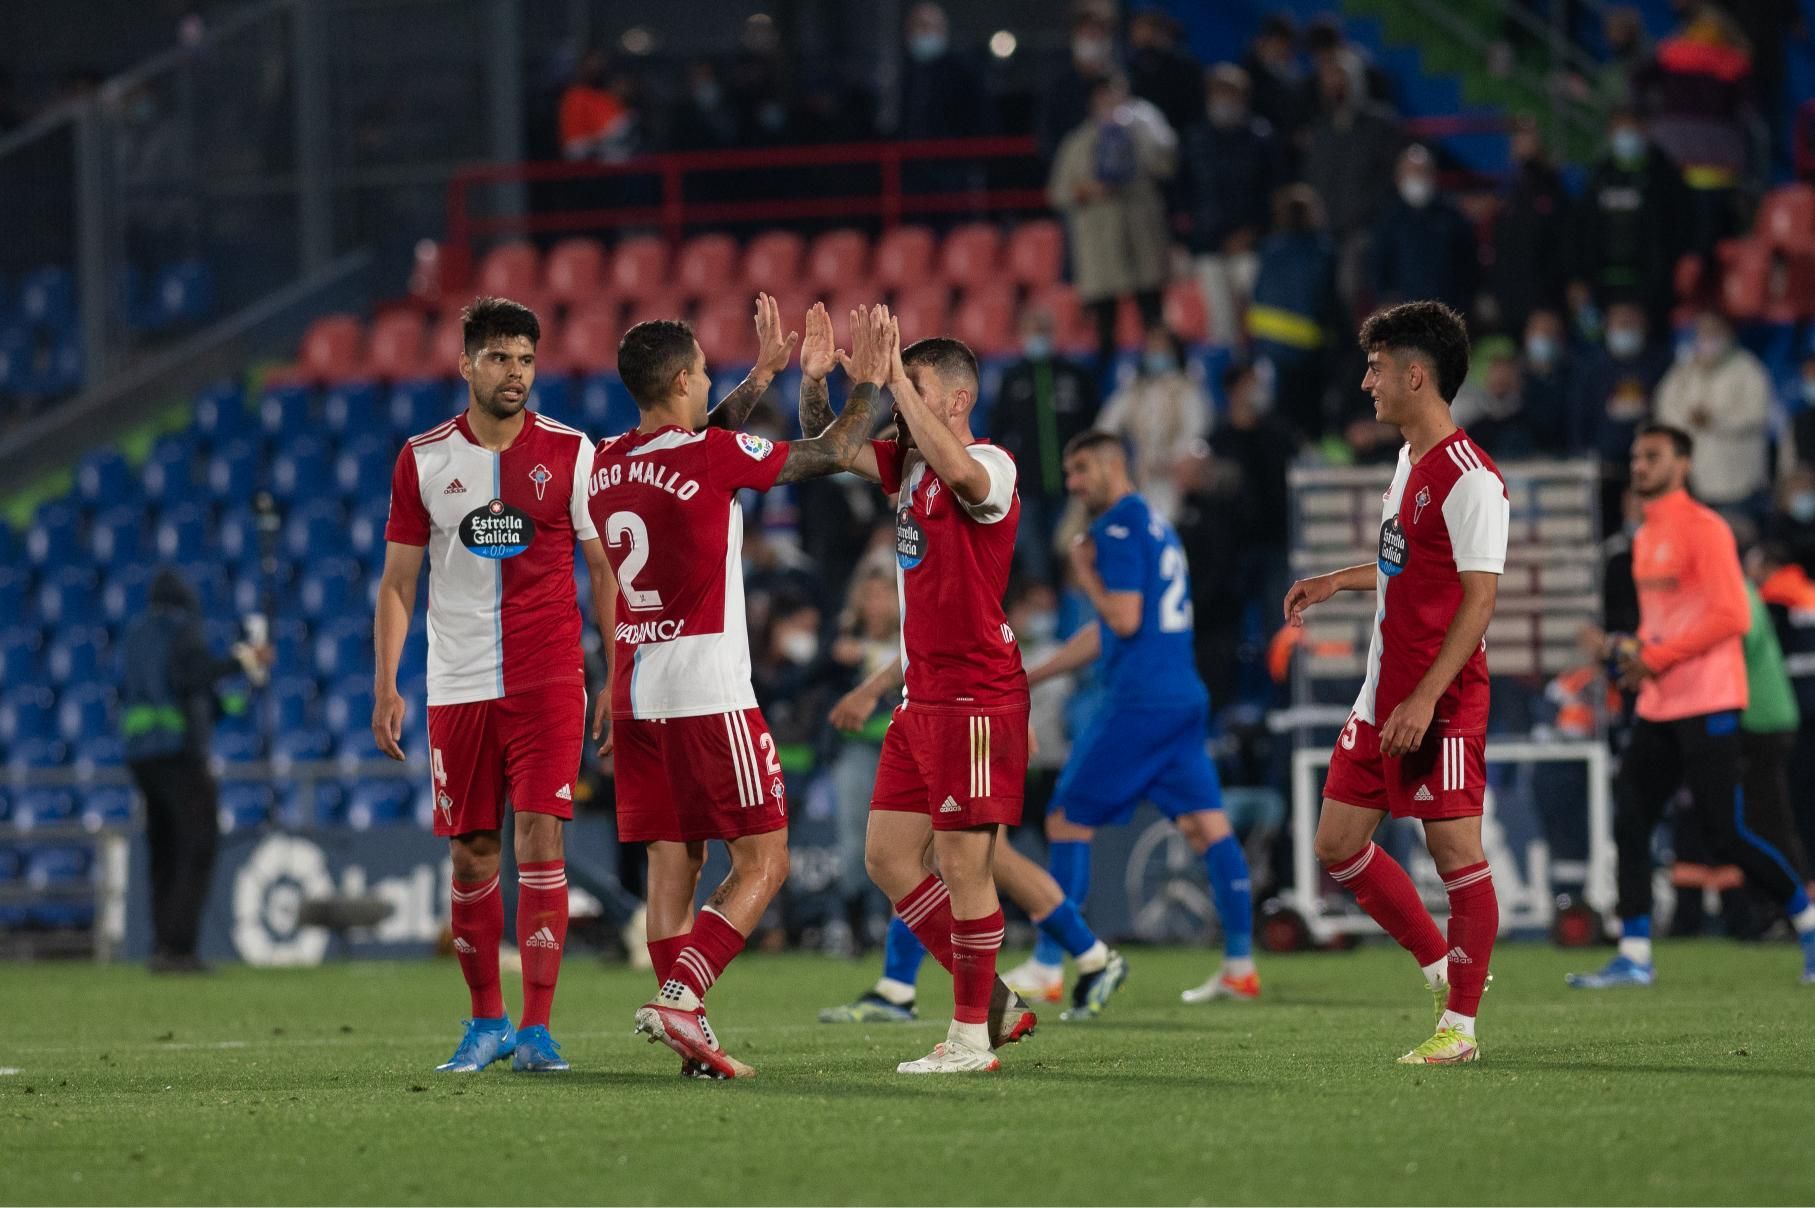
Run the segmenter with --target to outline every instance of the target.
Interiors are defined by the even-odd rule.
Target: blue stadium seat
[[[315,500],[330,487],[332,469],[325,445],[313,437],[305,439],[299,438],[288,442],[270,461],[266,478],[272,493],[281,501],[289,502],[306,498]]]
[[[538,377],[533,387],[529,404],[532,409],[559,422],[576,426],[581,419],[572,378],[564,374],[550,374],[545,377]]]
[[[112,678],[115,671],[109,651],[106,631],[98,627],[69,626],[59,629],[45,651],[44,664],[53,684],[61,689],[78,682]]]
[[[332,748],[330,736],[318,727],[312,726],[308,728],[287,731],[280,728],[274,739],[274,755],[280,758],[297,761],[309,761],[325,759],[330,755]]]
[[[117,504],[97,513],[90,524],[89,547],[96,564],[104,568],[121,567],[144,559],[150,555],[145,530],[145,513],[141,507]]]
[[[254,435],[257,426],[254,415],[245,405],[238,382],[227,380],[215,384],[205,389],[196,401],[193,426],[195,431],[206,439],[212,449],[232,439]]]
[[[339,504],[331,499],[317,497],[298,504],[290,513],[285,523],[284,547],[291,557],[302,560],[341,555],[347,542],[345,513]]]
[[[69,822],[77,816],[77,803],[73,791],[61,788],[35,788],[17,792],[14,809],[14,821],[21,829],[57,825]]]
[[[51,626],[90,625],[102,622],[103,616],[92,576],[71,575],[66,573],[88,569],[70,566],[61,568],[38,589],[36,600],[39,616]]]
[[[122,787],[108,786],[88,789],[82,796],[80,811],[84,824],[94,827],[128,825],[133,821],[136,799],[132,790]]]
[[[385,530],[388,519],[388,491],[383,499],[362,498],[354,506],[348,525],[348,548],[368,564],[382,569],[386,543]]]
[[[9,770],[16,774],[23,774],[38,770],[63,767],[67,762],[69,753],[67,747],[60,740],[53,738],[35,738],[19,740],[9,743],[6,748],[6,759]]]
[[[140,475],[141,493],[147,502],[162,509],[191,503],[204,495],[203,485],[196,478],[193,464],[187,460],[179,463],[151,462],[143,468]]]
[[[319,723],[318,705],[319,693],[315,679],[302,666],[286,667],[280,656],[279,666],[285,670],[284,676],[272,680],[269,689],[273,724],[278,732],[315,728]]]
[[[354,498],[388,497],[395,452],[392,442],[387,438],[368,435],[352,438],[343,444],[335,462],[335,483],[344,495]]]
[[[0,325],[0,391],[22,395],[31,391],[35,370],[36,341],[32,332],[22,324]]]
[[[455,414],[446,407],[447,393],[444,385],[437,381],[399,383],[392,391],[388,401],[386,417],[391,434],[400,441],[422,433]]]
[[[258,410],[259,428],[267,437],[282,440],[309,434],[314,428],[309,387],[299,384],[269,385],[260,400]]]
[[[21,616],[26,607],[32,575],[29,569],[22,565],[9,562],[0,565],[0,617],[11,619]]]
[[[27,534],[26,547],[27,560],[34,566],[41,567],[51,563],[65,561],[80,542],[82,527],[82,512],[76,503],[67,498],[44,502],[36,510]]]
[[[231,601],[229,579],[226,570],[215,560],[179,560],[175,566],[195,591],[204,616],[213,616],[230,609]],[[205,548],[202,552],[204,559],[208,552]]]
[[[164,266],[158,273],[152,284],[149,308],[159,328],[190,326],[200,322],[213,311],[215,299],[214,281],[208,266],[200,259],[188,259]]]
[[[107,732],[86,735],[72,747],[73,761],[77,766],[92,769],[121,767],[125,761],[124,741],[115,733]]]
[[[44,643],[41,631],[33,626],[14,625],[0,631],[0,683],[8,686],[36,682],[44,673],[43,656]]]
[[[81,900],[35,903],[25,909],[25,925],[45,930],[67,930],[79,932],[91,930],[95,924],[96,910],[93,901]]]
[[[402,779],[360,780],[349,795],[346,811],[347,822],[356,829],[366,829],[375,825],[389,825],[414,820],[414,788],[410,782]]]
[[[221,831],[230,831],[260,826],[269,818],[273,801],[271,789],[265,785],[247,782],[232,782],[221,787],[219,808]]]
[[[35,846],[28,856],[25,880],[33,889],[63,889],[79,886],[91,880],[95,866],[93,846],[83,844],[44,844]],[[73,810],[69,817],[74,818]]]
[[[59,737],[77,751],[88,736],[103,736],[114,732],[113,712],[116,693],[110,685],[97,682],[90,682],[71,687],[60,693],[58,707]]]
[[[13,819],[13,812],[14,804],[12,796],[6,789],[0,787],[0,825],[10,824]],[[0,850],[4,850],[4,846],[0,846]]]
[[[302,576],[298,593],[304,615],[316,621],[332,620],[363,611],[363,601],[358,592],[363,580],[363,573],[357,562],[350,558],[327,557],[316,560]]]
[[[207,481],[210,492],[216,501],[231,507],[244,507],[258,488],[262,472],[262,461],[257,448],[251,441],[235,437],[218,447],[208,463]]]
[[[303,781],[291,779],[280,791],[279,815],[287,825],[304,826],[337,825],[345,821],[345,795],[340,785],[330,780]]]
[[[584,379],[580,394],[580,412],[584,422],[577,425],[583,429],[603,435],[617,434],[636,427],[639,421],[635,404],[628,391],[615,374],[601,374]]]
[[[28,683],[15,686],[8,684],[4,698],[0,698],[0,741],[11,747],[30,740],[47,740],[57,738],[56,700],[55,693],[41,683]]]
[[[158,557],[167,561],[186,561],[199,559],[207,555],[210,542],[211,517],[207,509],[198,503],[180,503],[163,509],[156,533],[155,544]]]
[[[316,638],[315,669],[321,676],[338,678],[363,672],[369,674],[372,669],[373,652],[370,624],[367,620],[349,618],[327,624]]]
[[[224,724],[216,729],[213,744],[214,753],[227,763],[236,763],[254,761],[262,758],[262,736],[254,729],[230,727]]]
[[[78,498],[91,506],[105,507],[126,497],[133,484],[131,470],[118,450],[109,445],[90,452],[78,462],[75,477]]]
[[[328,392],[323,398],[322,409],[325,428],[342,439],[366,434],[377,435],[387,433],[389,426],[389,418],[383,405],[379,388],[371,382],[343,383]]]
[[[326,697],[323,714],[328,730],[334,735],[359,737],[369,745],[371,719],[374,706],[374,695],[370,677],[348,677],[335,681]]]
[[[0,844],[0,886],[11,886],[23,879],[27,862],[25,849],[13,844]],[[11,812],[0,813],[0,822],[6,821]]]
[[[70,270],[57,266],[47,266],[26,274],[21,280],[18,297],[20,316],[35,324],[55,330],[69,330],[75,326],[75,282]]]

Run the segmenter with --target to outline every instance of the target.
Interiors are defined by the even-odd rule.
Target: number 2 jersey
[[[1493,462],[1459,429],[1411,464],[1408,444],[1401,449],[1392,482],[1384,496],[1377,560],[1377,602],[1365,680],[1353,710],[1364,723],[1379,726],[1408,695],[1435,660],[1462,600],[1461,572],[1503,573],[1508,541],[1509,507],[1505,483]],[[1486,732],[1488,718],[1489,682],[1484,640],[1437,702],[1432,721],[1433,732],[1462,735]]]
[[[968,445],[968,454],[989,470],[989,492],[979,504],[965,504],[930,468],[919,452],[892,441],[873,441],[882,490],[897,495],[897,582],[900,597],[904,699],[910,708],[922,711],[977,713],[1028,707],[1028,689],[1018,646],[1003,609],[1020,515],[1014,460],[1005,451],[984,441]]]
[[[1117,708],[1202,708],[1209,697],[1196,669],[1191,582],[1184,552],[1174,529],[1138,493],[1131,493],[1116,502],[1090,525],[1097,570],[1108,592],[1139,592],[1143,598],[1140,627],[1128,637],[1118,636],[1106,622],[1098,621],[1101,649],[1097,666],[1110,700]]]
[[[743,515],[735,494],[744,488],[766,491],[775,484],[790,446],[753,435],[712,427],[696,432],[670,425],[651,433],[633,431],[598,444],[587,485],[589,510],[617,579],[619,592],[615,617],[611,707],[613,718],[658,719],[736,712],[757,707],[752,685],[742,567]]]

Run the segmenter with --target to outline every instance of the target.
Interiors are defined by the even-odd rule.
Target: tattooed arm
[[[747,377],[708,414],[707,425],[734,430],[741,429],[749,415],[776,375],[786,368],[799,337],[797,332],[790,332],[783,338],[778,304],[768,294],[758,294],[755,318],[759,349],[757,360]]]
[[[842,355],[842,350],[836,350],[830,317],[822,303],[815,303],[805,319],[805,333],[800,352],[802,376],[799,399],[799,416],[801,431],[807,437],[821,436],[834,421],[835,416],[830,406],[827,378]]]
[[[870,453],[869,441],[880,396],[881,384],[889,372],[892,348],[886,310],[880,307],[873,311],[859,310],[852,314],[853,353],[842,362],[855,385],[842,413],[816,437],[792,442],[777,482],[788,482],[827,475],[850,469],[861,453]]]

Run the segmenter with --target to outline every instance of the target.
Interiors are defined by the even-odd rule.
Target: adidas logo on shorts
[[[564,784],[561,788],[556,791],[554,795],[556,799],[572,802],[571,784]]]
[[[1434,797],[1427,785],[1420,785],[1417,791],[1414,795],[1413,800],[1417,802],[1430,802],[1434,801]]]
[[[544,926],[540,928],[525,941],[527,946],[553,949],[560,948],[559,944],[548,927]]]
[[[948,795],[940,808],[941,814],[962,812],[962,807],[957,803],[953,797]]]

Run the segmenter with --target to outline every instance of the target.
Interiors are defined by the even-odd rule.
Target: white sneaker
[[[937,1043],[929,1055],[918,1060],[899,1063],[897,1073],[910,1074],[934,1074],[999,1071],[1000,1061],[991,1051],[976,1049],[964,1044],[948,1040]]]
[[[1030,959],[1001,975],[1003,981],[1013,990],[1024,997],[1034,1001],[1061,1002],[1064,990],[1064,969],[1060,966],[1047,965]]]

